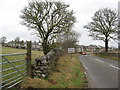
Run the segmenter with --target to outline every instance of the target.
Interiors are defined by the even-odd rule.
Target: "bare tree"
[[[66,5],[65,3],[58,1],[60,2],[50,2],[46,1],[44,2],[36,1],[32,1],[34,2],[30,2],[29,5],[24,8],[21,12],[22,12],[21,16],[20,16],[23,20],[22,24],[27,26],[29,29],[33,29],[37,32],[36,33],[40,39],[41,40],[44,54],[47,54],[50,50],[50,46],[51,46],[50,44],[51,42],[55,37],[58,33],[66,32],[68,29],[65,28],[70,27],[71,27],[75,21],[75,17],[73,15],[73,11],[68,10],[69,5]]]
[[[69,47],[70,48],[76,48],[78,40],[78,37],[81,35],[79,34],[74,31],[71,32],[67,33],[66,33],[60,36],[59,40],[57,41],[60,41],[61,45],[62,43],[62,47],[66,53]]]
[[[20,41],[20,48],[22,48],[23,50],[24,46],[24,41],[22,41],[24,40]]]
[[[0,38],[0,42],[4,47],[4,45],[6,41],[6,37],[4,36]]]
[[[19,48],[19,45],[20,39],[21,38],[17,37],[15,39],[15,47],[18,48]]]
[[[117,27],[116,29],[117,25],[117,13],[113,10],[107,8],[101,9],[95,12],[94,16],[92,18],[92,22],[88,23],[89,24],[83,27],[89,29],[89,31],[90,35],[88,36],[92,36],[94,40],[103,40],[105,43],[105,51],[108,52],[108,43],[112,38],[113,40],[117,39]]]

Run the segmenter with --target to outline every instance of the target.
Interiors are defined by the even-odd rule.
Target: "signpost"
[[[72,53],[75,53],[75,48],[68,48],[68,53],[71,54],[71,59],[72,57]]]

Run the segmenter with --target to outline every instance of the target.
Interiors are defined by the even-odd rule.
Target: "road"
[[[90,88],[118,88],[119,84],[118,86],[118,78],[119,80],[118,76],[118,72],[120,72],[120,68],[118,66],[118,61],[111,60],[99,57],[88,55],[81,55],[83,56],[79,56],[79,58],[83,65],[86,70],[85,71],[86,76],[87,74],[89,85],[90,83]]]

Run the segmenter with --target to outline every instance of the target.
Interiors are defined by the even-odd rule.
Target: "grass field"
[[[2,54],[7,54],[20,53],[26,53],[28,51],[25,49],[19,49],[8,47],[2,47]],[[44,54],[43,53],[42,51],[32,50],[32,54],[31,52],[32,56],[32,62],[36,59],[34,58],[40,57]],[[13,58],[12,56],[12,60],[15,59],[15,60],[19,58],[20,56],[16,56]],[[25,58],[24,55],[23,58]],[[23,57],[21,57],[21,58],[22,58]]]
[[[15,53],[13,54],[18,53],[24,53],[28,52],[24,49],[19,49],[7,47],[2,47],[2,53],[0,54],[11,54]],[[12,61],[16,60],[25,59],[26,55],[19,55],[15,56],[5,56],[5,57],[8,61]],[[34,59],[38,57],[41,57],[43,55],[42,51],[32,51],[31,55],[32,53],[32,62],[34,62]],[[2,78],[3,82],[4,81],[8,79],[12,78],[26,71],[26,69],[23,69],[25,70],[18,72],[20,73],[15,73],[11,75],[7,75],[7,76]],[[12,63],[15,67],[16,66],[24,64],[26,61],[25,60],[21,61]],[[4,75],[17,71],[14,69],[10,69],[12,70],[9,70],[2,72],[2,75]],[[8,63],[2,65],[2,69],[7,69],[13,67]],[[16,69],[20,70],[24,68],[26,68],[26,66],[21,66],[23,67],[19,67]],[[21,77],[21,75],[13,79],[12,80],[14,80],[20,77]],[[4,84],[12,81],[10,80],[9,80],[5,82],[4,83]],[[5,62],[7,61],[3,58],[2,57],[3,62]]]
[[[60,57],[58,61],[55,69],[51,75],[46,79],[42,79],[36,78],[32,79],[30,78],[26,78],[22,86],[25,88],[31,87],[32,88],[84,88],[85,76],[83,72],[83,69],[80,63],[78,58],[78,54],[74,54],[72,60],[70,55],[65,55]]]
[[[72,60],[69,55],[65,55],[60,57],[57,63],[56,68],[52,74],[46,79],[42,79],[36,78],[32,79],[27,77],[22,84],[23,87],[25,88],[29,87],[36,88],[82,88],[84,87],[85,77],[84,72],[83,74],[83,69],[80,63],[78,58],[78,54],[74,54]],[[3,47],[2,50],[2,54],[6,54],[19,53],[26,53],[26,50],[24,49],[18,49],[7,47]],[[37,57],[41,57],[43,54],[43,52],[41,51],[32,51],[32,62],[34,62],[34,59]],[[19,56],[7,56],[6,58],[10,61],[17,60],[25,58],[25,55],[21,55]],[[21,73],[18,73],[16,74],[10,75],[6,77],[3,78],[4,82],[7,78],[8,79],[16,76]],[[8,64],[3,65],[3,69],[9,68],[12,66],[7,63]],[[14,70],[8,70],[10,71],[3,72],[3,75],[16,71]],[[24,61],[20,61],[22,62],[12,63],[16,66],[24,63]],[[19,69],[26,68],[24,67],[19,67],[21,68],[17,68]],[[7,81],[10,82],[11,82],[11,80]],[[25,71],[20,72],[22,73],[23,72]],[[19,78],[18,76],[17,78]]]

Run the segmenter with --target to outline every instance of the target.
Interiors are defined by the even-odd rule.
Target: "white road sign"
[[[75,48],[68,48],[68,53],[75,53]]]

